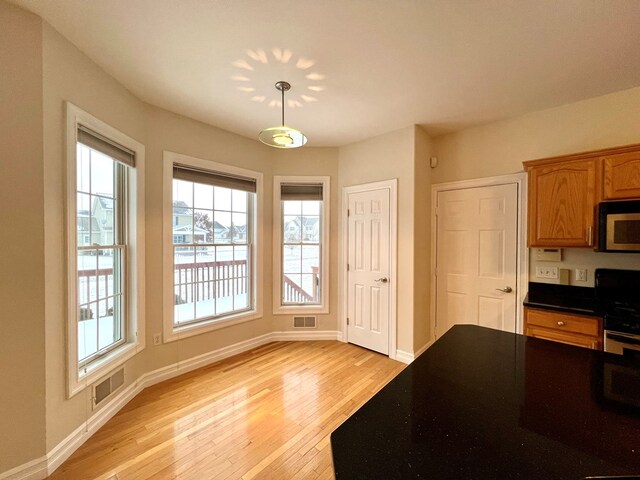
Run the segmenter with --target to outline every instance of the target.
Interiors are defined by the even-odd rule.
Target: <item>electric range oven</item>
[[[640,357],[640,271],[609,269],[595,269],[595,294],[603,316],[604,328],[604,347],[607,352]]]

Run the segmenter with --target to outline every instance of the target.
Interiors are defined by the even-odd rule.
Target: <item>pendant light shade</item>
[[[259,135],[259,140],[263,143],[270,146],[278,148],[295,148],[303,146],[307,142],[307,138],[301,131],[285,126],[284,121],[284,92],[289,90],[291,86],[288,82],[280,81],[275,84],[275,88],[281,92],[282,97],[281,101],[282,111],[282,125],[280,126],[267,128],[261,131]]]

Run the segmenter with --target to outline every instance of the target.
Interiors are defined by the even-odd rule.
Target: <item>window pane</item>
[[[233,190],[232,193],[232,208],[234,212],[247,212],[247,207],[248,193],[243,191]]]
[[[214,208],[213,203],[213,186],[195,183],[193,184],[194,192],[194,207],[197,208],[211,210]]]
[[[174,251],[174,323],[179,323],[195,319],[194,283],[195,279],[194,265],[195,267],[195,248],[191,247],[175,246]]]
[[[95,150],[91,150],[91,193],[111,197],[114,195],[114,171],[116,163],[113,159]]]
[[[90,149],[87,147],[80,144],[77,144],[76,186],[77,190],[83,192],[90,193]]]
[[[248,246],[243,245],[251,235],[250,228],[249,202],[254,198],[253,194],[226,188],[174,180],[173,216],[172,220],[173,230],[175,271],[174,276],[174,291],[175,299],[174,322],[192,322],[210,318],[250,307],[249,257]],[[191,242],[204,245],[189,249],[177,245]],[[190,216],[193,223],[193,228],[186,233],[187,227],[182,227]],[[181,256],[189,255],[191,264],[187,264]],[[193,199],[187,198],[191,192]],[[191,210],[191,202],[195,208]]]
[[[212,243],[214,238],[213,222],[214,214],[212,210],[195,210],[193,218],[194,223],[193,234],[193,238],[191,243]]]
[[[285,274],[290,273],[301,273],[301,246],[291,245],[285,245],[283,249],[283,271]]]
[[[78,359],[81,361],[94,354],[98,351],[97,322],[97,314],[98,308],[97,303],[92,303],[85,307],[81,307],[79,311],[78,334]]]
[[[320,211],[321,201],[302,201],[302,215],[320,215]]]
[[[114,245],[114,201],[112,198],[92,196],[92,236],[94,243],[102,245]]]
[[[320,243],[320,216],[303,216],[302,218],[303,238],[303,242],[312,243]]]
[[[173,180],[173,198],[174,206],[177,204],[182,207],[189,208],[193,206],[193,183],[179,180]]]
[[[317,273],[319,270],[320,262],[319,264],[320,256],[320,246],[312,246],[306,245],[302,247],[302,266],[301,273]]]
[[[214,189],[214,209],[219,210],[231,211],[231,190],[227,188],[219,187],[215,186]]]
[[[301,276],[302,278],[301,286],[304,291],[308,296],[306,299],[306,303],[318,302],[317,288],[317,284],[314,275],[305,274]]]
[[[300,243],[302,239],[301,218],[300,216],[296,216],[284,215],[283,232],[283,239],[285,243]]]
[[[213,316],[215,313],[215,303],[216,299],[215,290],[215,264],[209,261],[203,256],[196,255],[196,264],[193,272],[195,276],[194,280],[195,306],[195,318],[204,318]]]
[[[302,201],[294,201],[288,200],[283,202],[283,209],[284,215],[293,215],[300,216],[302,213]]]
[[[214,243],[231,243],[231,213],[225,212],[215,211],[214,214]]]
[[[247,243],[247,215],[243,213],[233,213],[232,216],[233,223],[232,234],[232,241],[235,243]]]

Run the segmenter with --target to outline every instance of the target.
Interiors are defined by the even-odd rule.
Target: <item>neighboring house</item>
[[[87,246],[99,243],[101,236],[100,229],[95,217],[91,216],[89,211],[79,211],[77,217],[77,245]]]
[[[319,241],[319,230],[320,226],[319,217],[315,216],[311,217],[304,217],[298,216],[284,224],[284,239],[288,242],[295,242],[300,240],[300,233],[302,230],[302,241],[313,241],[311,240]]]
[[[246,241],[247,237],[247,225],[233,225],[230,230],[231,236],[233,242],[241,243]]]
[[[218,243],[222,240],[229,240],[229,233],[230,229],[224,226],[215,220],[213,223],[214,239],[214,243]],[[245,232],[245,239],[246,237],[246,230]]]
[[[173,201],[173,221],[172,223],[174,227],[179,227],[185,225],[192,225],[193,214],[192,209],[183,201]]]
[[[173,231],[173,240],[174,244],[183,244],[204,243],[206,242],[207,230],[203,229],[199,227],[194,227],[190,224],[188,225],[174,226]]]
[[[114,226],[113,203],[113,199],[104,197],[96,196],[92,208],[92,215],[99,227],[100,231],[100,236],[98,241],[96,242],[104,245],[109,245],[113,244],[114,238]]]

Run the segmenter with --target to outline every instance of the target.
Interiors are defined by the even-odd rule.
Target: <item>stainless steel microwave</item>
[[[640,200],[630,200],[628,201],[612,201],[599,203],[598,208],[598,251],[607,252],[629,252],[640,253]]]

